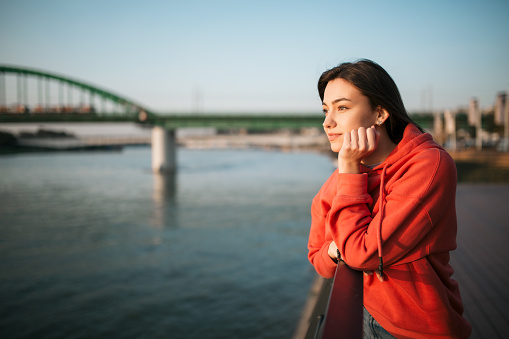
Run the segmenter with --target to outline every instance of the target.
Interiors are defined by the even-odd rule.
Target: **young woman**
[[[449,252],[456,248],[457,224],[455,210],[455,199],[457,176],[454,162],[445,150],[433,141],[432,137],[415,124],[407,114],[397,87],[388,73],[379,65],[369,60],[361,60],[354,63],[344,63],[323,73],[318,81],[318,89],[325,115],[323,126],[334,152],[338,152],[338,168],[324,184],[312,202],[312,221],[308,245],[310,261],[322,277],[333,278],[338,260],[342,260],[354,270],[364,271],[364,338],[467,338],[471,332],[470,324],[462,317],[463,309],[458,283],[451,278],[453,270],[449,264]]]

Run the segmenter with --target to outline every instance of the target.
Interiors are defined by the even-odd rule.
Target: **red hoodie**
[[[328,255],[329,244],[334,240],[345,263],[354,269],[365,271],[383,268],[384,282],[379,281],[376,275],[364,276],[364,306],[383,328],[398,338],[468,338],[471,332],[471,325],[462,317],[463,307],[457,282],[451,278],[453,270],[449,263],[449,252],[456,248],[457,225],[455,207],[457,175],[454,162],[447,152],[433,141],[431,135],[422,133],[410,123],[405,130],[403,138],[383,163],[372,169],[361,166],[361,174],[347,174],[336,171],[327,180],[313,200],[311,211],[312,221],[308,245],[310,261],[320,275],[326,278],[333,278],[337,264]]]

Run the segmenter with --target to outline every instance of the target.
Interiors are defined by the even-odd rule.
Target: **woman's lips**
[[[328,136],[329,141],[333,141],[341,136],[343,134],[337,133],[329,133]]]

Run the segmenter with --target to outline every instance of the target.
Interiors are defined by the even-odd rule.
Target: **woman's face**
[[[325,89],[323,102],[322,104],[325,117],[323,124],[324,130],[328,136],[331,145],[331,149],[335,152],[339,152],[343,143],[343,137],[344,133],[349,132],[360,127],[368,128],[376,124],[378,110],[371,107],[368,97],[364,96],[357,88],[344,79],[336,79],[329,82]]]

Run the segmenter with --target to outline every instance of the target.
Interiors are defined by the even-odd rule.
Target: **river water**
[[[119,152],[33,153],[0,156],[0,338],[290,338],[297,324],[315,273],[307,259],[307,239],[310,222],[309,208],[312,198],[333,170],[332,163],[326,156],[312,153],[289,153],[252,150],[178,150],[178,173],[171,178],[150,173],[150,147],[129,147]]]

